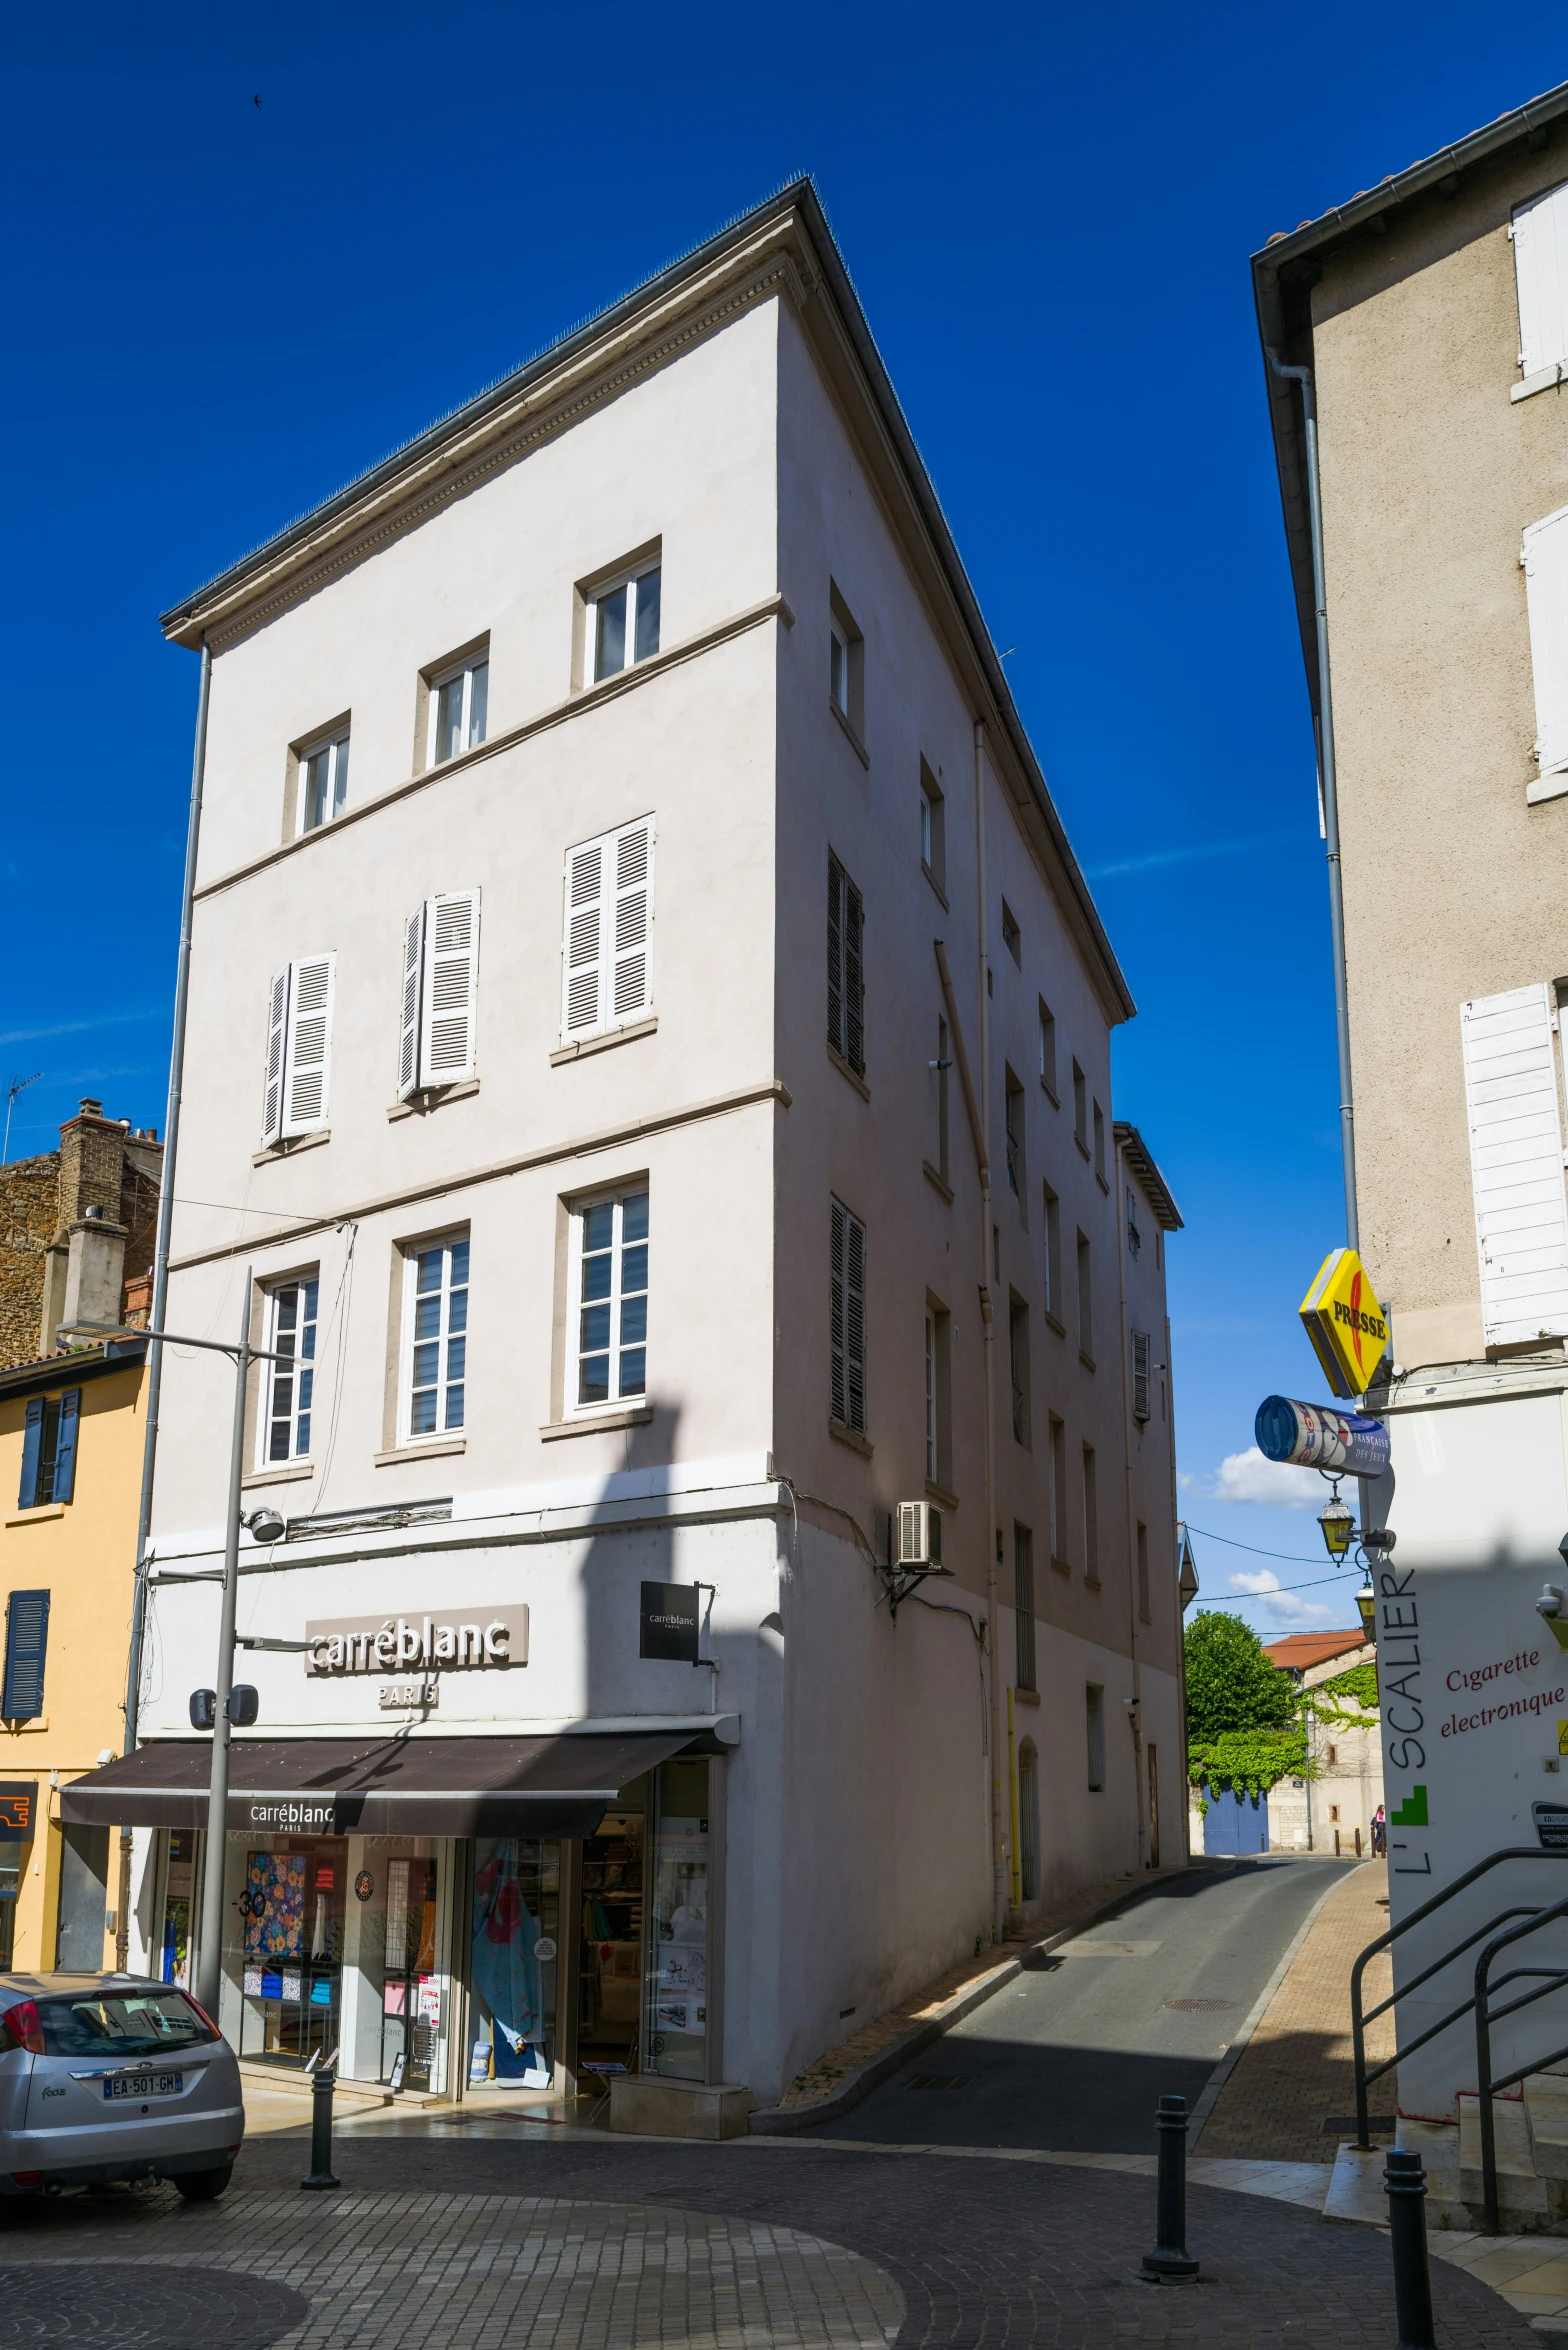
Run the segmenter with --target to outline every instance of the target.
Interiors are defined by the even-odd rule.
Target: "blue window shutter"
[[[8,1720],[23,1721],[37,1718],[42,1712],[50,1592],[44,1591],[13,1591],[8,1597],[6,1613],[6,1651],[3,1692],[0,1696],[0,1716]]]
[[[33,1398],[27,1402],[21,1477],[18,1506],[22,1511],[36,1506],[44,1403],[42,1398]]]
[[[77,1437],[81,1397],[81,1390],[72,1390],[60,1397],[52,1500],[60,1505],[73,1500]]]

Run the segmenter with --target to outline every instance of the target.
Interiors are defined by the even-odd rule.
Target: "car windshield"
[[[71,1998],[41,1998],[37,2002],[46,2053],[53,2055],[83,2055],[93,2057],[129,2057],[155,2050],[178,2049],[211,2039],[211,2033],[198,2012],[178,1989],[85,1993]]]

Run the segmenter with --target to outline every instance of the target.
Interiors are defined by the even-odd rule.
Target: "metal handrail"
[[[1495,1867],[1515,1859],[1545,1860],[1568,1859],[1568,1852],[1546,1852],[1535,1846],[1506,1848],[1483,1859],[1365,1948],[1352,1968],[1351,1996],[1358,2146],[1370,2149],[1370,2129],[1367,2092],[1370,2081],[1382,2076],[1400,2060],[1397,2056],[1368,2073],[1365,2054],[1365,2024],[1394,2006],[1397,2001],[1438,1973],[1506,1917],[1523,1915],[1538,1920],[1541,1911],[1521,1906],[1500,1912],[1364,2016],[1361,2003],[1362,1980],[1367,1963]],[[1407,2055],[1471,2011],[1475,2003],[1472,1997],[1405,2047],[1401,2053]]]
[[[1489,1970],[1494,1957],[1511,1944],[1568,1915],[1568,1900],[1564,1900],[1505,1930],[1488,1943],[1476,1962],[1474,1999],[1480,2132],[1481,2136],[1485,2233],[1496,2234],[1501,2223],[1496,2161],[1493,2095],[1559,2058],[1536,2059],[1503,2079],[1493,2080],[1491,2070],[1491,2025],[1496,2021],[1546,1996],[1568,1980],[1568,1969],[1520,1969],[1501,1979],[1510,1980],[1527,1973],[1549,1977],[1528,1993],[1494,2012],[1489,2009]]]

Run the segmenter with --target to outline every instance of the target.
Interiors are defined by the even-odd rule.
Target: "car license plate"
[[[133,2077],[112,2076],[104,2080],[104,2096],[109,2101],[138,2099],[181,2093],[183,2082],[180,2072],[157,2072]]]

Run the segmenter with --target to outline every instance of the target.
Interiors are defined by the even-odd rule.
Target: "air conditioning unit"
[[[943,1515],[941,1510],[925,1500],[899,1502],[897,1510],[896,1566],[902,1571],[936,1573],[944,1572],[942,1559]]]

